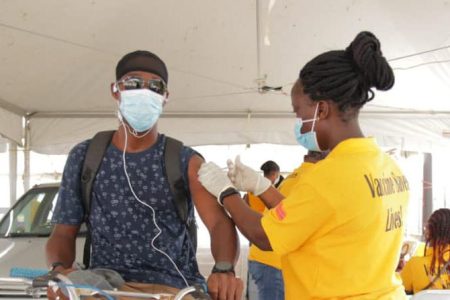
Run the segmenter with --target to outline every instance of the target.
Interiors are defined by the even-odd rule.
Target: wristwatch
[[[224,198],[228,196],[234,195],[235,194],[239,194],[239,191],[233,187],[229,187],[221,192],[218,198],[218,200],[220,205],[223,206]]]
[[[54,271],[57,267],[61,266],[64,267],[64,264],[61,262],[53,262],[51,265],[51,270],[49,271]]]
[[[218,261],[220,262],[216,262],[211,272],[212,273],[226,273],[231,272],[234,274],[235,274],[234,267],[232,263],[223,261]]]

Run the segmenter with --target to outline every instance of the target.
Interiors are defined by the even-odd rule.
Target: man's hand
[[[227,273],[212,273],[209,277],[207,281],[208,288],[208,292],[213,300],[240,300],[242,296],[243,290],[243,281],[235,276],[232,272]]]
[[[203,163],[200,168],[198,172],[198,179],[204,187],[209,192],[217,198],[224,190],[230,187],[234,187],[230,180],[225,173],[219,166],[212,162]]]
[[[401,272],[403,269],[406,263],[405,259],[403,255],[401,255],[397,266],[395,272]]]
[[[55,292],[51,287],[47,288],[47,298],[50,300],[69,300],[69,297],[65,296],[61,289],[58,288]],[[66,269],[65,269],[62,267],[58,267],[54,269],[56,270],[55,271],[64,275],[68,275],[71,272],[77,270],[72,268]]]
[[[271,185],[270,180],[262,176],[256,171],[240,162],[240,156],[236,156],[234,164],[230,159],[227,162],[229,170],[228,172],[228,176],[233,184],[236,188],[242,191],[250,192],[257,196],[258,196],[268,189]]]

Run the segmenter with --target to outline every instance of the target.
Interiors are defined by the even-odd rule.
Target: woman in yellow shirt
[[[425,228],[425,238],[426,240],[425,253],[423,257],[412,257],[405,265],[400,274],[403,281],[403,284],[407,293],[416,293],[425,289],[450,289],[450,268],[447,263],[450,257],[450,209],[444,208],[435,211],[429,218]]]
[[[361,32],[345,50],[329,51],[319,55],[304,66],[291,92],[292,107],[297,117],[295,132],[297,141],[309,150],[317,151],[330,150],[329,155],[301,177],[289,195],[285,197],[272,187],[269,181],[236,159],[235,163],[229,163],[229,179],[214,162],[204,163],[199,171],[199,180],[218,200],[230,214],[240,231],[253,243],[263,250],[272,250],[281,256],[286,300],[311,299],[375,299],[392,300],[407,299],[401,281],[395,275],[404,232],[404,224],[409,195],[408,182],[395,162],[378,147],[374,139],[364,137],[359,125],[358,118],[360,108],[375,97],[372,89],[388,90],[394,85],[394,73],[381,52],[379,40],[371,32]],[[255,213],[243,203],[236,189],[250,191],[262,199],[270,211],[263,216]]]
[[[263,300],[268,299],[273,300],[284,299],[284,284],[281,269],[281,258],[272,251],[264,251],[258,248],[256,245],[252,244],[249,250],[248,279],[248,288],[247,292],[249,300]],[[291,191],[298,181],[300,177],[313,167],[315,163],[326,157],[327,152],[319,152],[309,151],[304,157],[304,162],[285,179],[281,179],[279,167],[274,161],[266,161],[260,168],[263,172],[265,177],[269,179],[274,187],[278,189],[282,195],[287,196]],[[248,204],[254,210],[263,214],[268,212],[262,200],[248,192]]]

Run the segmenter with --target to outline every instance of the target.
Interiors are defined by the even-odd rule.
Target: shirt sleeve
[[[322,196],[318,193],[309,184],[299,183],[294,188],[287,198],[283,200],[275,207],[265,214],[261,221],[264,230],[269,239],[272,248],[277,255],[284,255],[290,253],[302,246],[314,233],[323,226],[332,215],[334,210]]]
[[[83,222],[84,212],[81,195],[81,172],[88,145],[88,141],[79,144],[72,149],[69,154],[64,169],[62,179],[55,208],[53,213],[52,222],[54,224],[79,225]]]
[[[401,272],[400,271],[400,276],[402,280],[404,288],[405,288],[405,292],[410,293],[414,292],[413,291],[412,274],[412,270],[411,265],[412,267],[411,261],[407,261],[405,265]]]

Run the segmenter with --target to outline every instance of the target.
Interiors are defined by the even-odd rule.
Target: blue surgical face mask
[[[297,118],[295,125],[295,136],[298,143],[302,146],[309,150],[314,151],[321,151],[321,150],[318,143],[317,138],[316,132],[314,131],[315,123],[318,118],[317,119],[318,108],[318,104],[317,104],[315,112],[314,117],[313,119],[303,120],[301,118]],[[311,131],[308,132],[303,134],[301,133],[301,129],[304,123],[310,123],[308,122],[313,122],[312,126]]]
[[[164,96],[161,95],[147,89],[138,89],[134,90],[125,90],[120,92],[120,102],[119,109],[121,114],[132,128],[137,132],[143,132],[148,130],[153,127],[159,118],[162,112],[162,108],[164,100]]]

